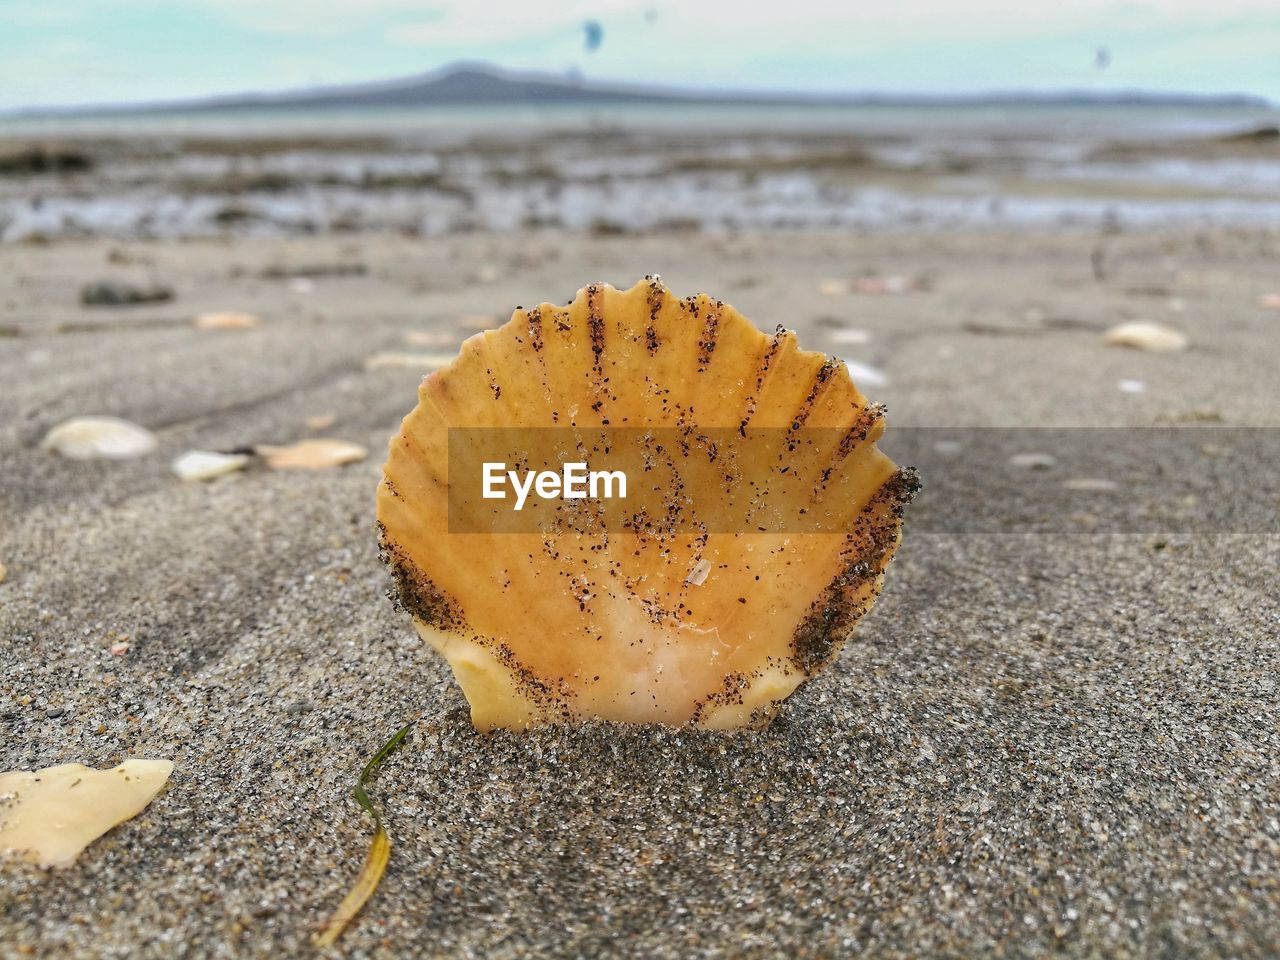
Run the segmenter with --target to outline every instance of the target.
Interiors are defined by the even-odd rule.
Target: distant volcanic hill
[[[1104,93],[1067,91],[1056,93],[1009,92],[978,95],[904,95],[873,93],[809,93],[697,90],[582,80],[571,76],[508,72],[484,65],[460,64],[424,75],[379,82],[326,87],[276,93],[246,93],[190,100],[104,106],[22,110],[20,114],[74,114],[218,111],[257,111],[326,108],[420,108],[455,105],[585,104],[648,103],[746,105],[927,105],[972,104],[1225,106],[1267,107],[1267,100],[1245,95],[1202,95],[1129,92]]]

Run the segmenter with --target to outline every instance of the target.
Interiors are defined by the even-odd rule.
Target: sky
[[[281,90],[421,74],[460,60],[485,62],[515,70],[576,71],[586,78],[723,89],[913,93],[977,93],[1004,90],[1140,90],[1204,93],[1249,93],[1280,102],[1280,0],[893,0],[889,3],[858,0],[555,0],[540,4],[524,0],[0,0],[0,109],[47,105],[150,101],[259,90]],[[584,26],[592,20],[603,30],[600,46],[589,51]]]

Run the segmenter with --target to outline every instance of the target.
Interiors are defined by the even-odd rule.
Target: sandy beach
[[[470,335],[474,313],[504,319],[516,304],[565,300],[590,280],[625,286],[656,271],[676,293],[713,292],[768,329],[779,322],[799,331],[802,344],[873,368],[866,392],[889,406],[889,426],[979,427],[1279,426],[1280,313],[1258,302],[1276,289],[1280,234],[1243,228],[1169,228],[1109,232],[1080,227],[1027,230],[731,232],[589,236],[544,229],[431,237],[373,234],[126,242],[92,239],[6,245],[0,256],[0,678],[0,770],[160,756],[177,764],[170,784],[151,806],[56,873],[8,863],[0,873],[0,955],[50,957],[298,957],[356,876],[373,828],[349,795],[360,765],[405,721],[417,722],[371,785],[395,845],[383,885],[332,954],[356,957],[1272,956],[1280,938],[1280,604],[1274,587],[1280,540],[1271,532],[979,535],[907,529],[881,599],[835,666],[791,699],[768,731],[733,735],[599,727],[479,736],[447,671],[384,596],[389,580],[377,557],[372,502],[386,443],[413,402],[421,368],[366,365],[375,353],[425,352],[406,334]],[[311,474],[250,469],[209,484],[180,483],[168,462],[187,449],[230,450],[328,435],[368,446],[367,461]],[[81,413],[122,416],[156,432],[160,449],[137,460],[72,462],[39,449],[48,428]],[[1158,321],[1187,333],[1189,349],[1164,355],[1105,346],[1103,331],[1134,318]],[[80,287],[99,280],[170,286],[168,302],[116,308],[81,306]],[[191,317],[207,310],[245,310],[263,319],[254,330],[195,330]],[[853,292],[857,277],[906,277],[903,293]],[[1141,486],[1081,491],[1081,511],[1093,496],[1144,497]]]

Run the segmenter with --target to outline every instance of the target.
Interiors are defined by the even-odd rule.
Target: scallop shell
[[[703,295],[678,300],[653,276],[622,292],[602,283],[586,287],[567,305],[517,309],[507,324],[467,339],[454,363],[424,379],[416,406],[393,439],[376,501],[383,555],[394,575],[394,597],[412,616],[416,631],[449,662],[480,730],[592,719],[719,728],[766,725],[787,696],[831,662],[877,595],[886,566],[899,541],[903,506],[918,486],[913,470],[901,470],[874,446],[883,431],[883,409],[866,401],[839,359],[799,350],[793,332],[762,333],[730,306]],[[450,532],[449,430],[458,427],[565,427],[577,430],[690,427],[734,431],[831,427],[840,445],[796,454],[793,486],[770,487],[768,508],[792,506],[835,472],[826,508],[841,517],[840,532],[650,531]],[[710,471],[688,457],[679,464],[679,510],[715,508],[744,478]]]

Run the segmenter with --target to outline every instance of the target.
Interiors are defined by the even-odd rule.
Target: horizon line
[[[837,106],[880,105],[966,105],[1028,103],[1071,105],[1121,105],[1140,102],[1149,105],[1240,105],[1277,110],[1280,103],[1265,96],[1241,91],[1210,93],[1154,90],[1136,87],[1101,90],[1077,87],[1007,87],[968,92],[897,92],[882,90],[833,91],[652,85],[634,81],[586,77],[571,69],[564,72],[513,70],[482,61],[459,60],[421,73],[388,78],[275,89],[244,90],[164,100],[111,101],[91,103],[32,105],[0,109],[0,118],[64,117],[100,113],[118,114],[205,111],[221,108],[236,110],[306,108],[308,104],[289,101],[341,96],[376,95],[440,81],[456,75],[475,74],[514,85],[537,84],[607,99],[612,96],[633,102],[684,102],[690,105],[735,104]],[[519,98],[415,104],[421,108],[458,105],[489,107],[520,104]],[[381,109],[394,104],[365,104],[363,109]]]

